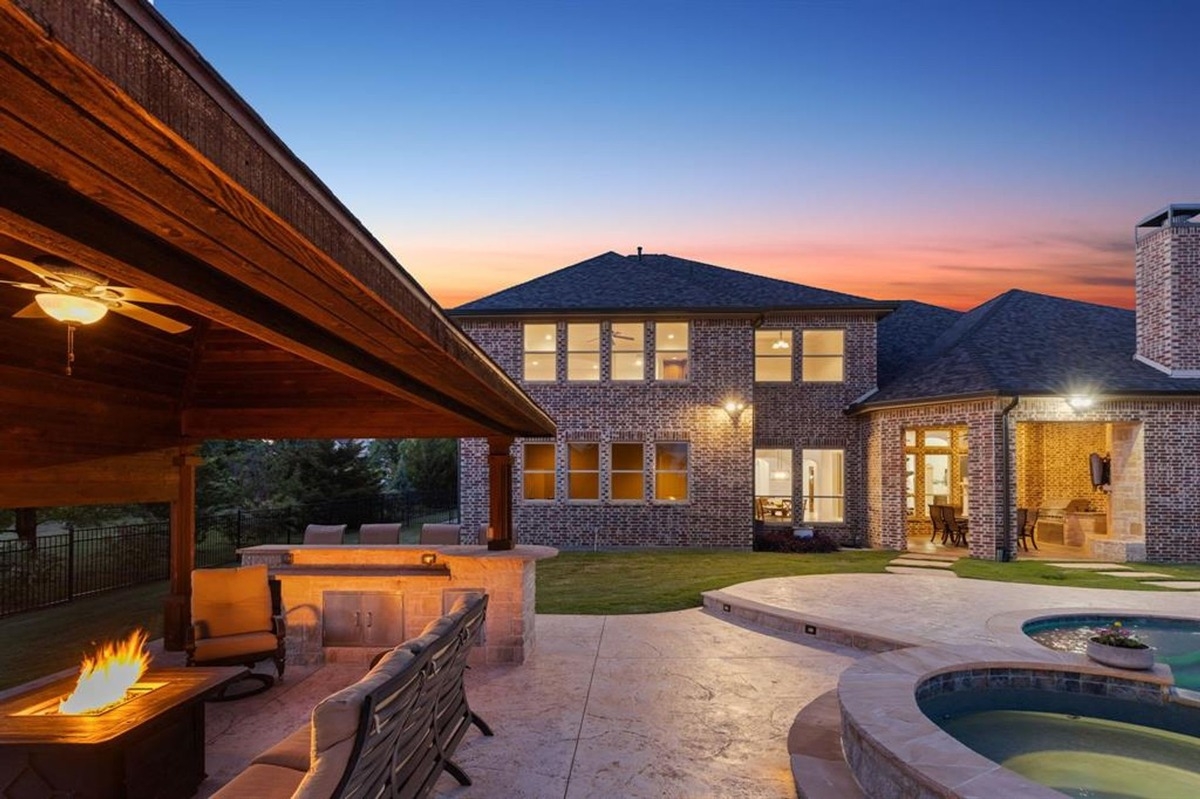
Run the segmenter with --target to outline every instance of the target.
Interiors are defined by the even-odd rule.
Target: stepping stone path
[[[906,552],[887,564],[884,571],[895,574],[921,574],[955,578],[958,576],[950,569],[959,556],[927,553]]]
[[[1068,570],[1089,570],[1105,576],[1127,578],[1144,581],[1142,584],[1156,586],[1178,590],[1200,591],[1200,581],[1175,579],[1170,575],[1157,572],[1136,570],[1124,564],[1099,562],[1050,562],[1046,565]]]

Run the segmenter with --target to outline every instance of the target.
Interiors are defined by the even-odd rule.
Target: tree
[[[408,486],[419,493],[426,503],[435,504],[452,500],[457,496],[458,484],[458,451],[456,439],[404,439],[399,447],[403,474]]]
[[[280,456],[284,485],[294,502],[309,503],[333,500],[371,497],[380,494],[380,478],[365,456],[363,442],[353,439],[284,442]]]

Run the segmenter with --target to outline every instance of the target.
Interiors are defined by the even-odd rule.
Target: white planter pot
[[[1154,664],[1154,651],[1152,647],[1139,648],[1119,647],[1102,644],[1090,639],[1087,645],[1087,656],[1094,661],[1111,667],[1136,670],[1147,670],[1152,668]]]

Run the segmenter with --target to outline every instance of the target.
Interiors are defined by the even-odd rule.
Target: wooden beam
[[[196,515],[196,468],[203,463],[192,448],[181,448],[172,460],[176,473],[177,496],[170,502],[170,593],[164,605],[164,648],[170,651],[182,651],[185,647],[190,619],[191,575],[195,565]]]
[[[349,404],[288,408],[192,408],[183,412],[183,430],[189,440],[264,438],[408,438],[413,437],[436,438],[481,437],[490,432],[487,428],[465,422],[450,415],[440,415],[412,407],[388,408],[372,408]]]
[[[178,448],[101,458],[51,466],[0,470],[0,507],[11,508],[162,502],[173,502],[178,496],[178,472],[173,464]]]

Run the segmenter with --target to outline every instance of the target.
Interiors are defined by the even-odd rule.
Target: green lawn
[[[627,552],[563,552],[554,558],[537,563],[537,612],[542,613],[577,614],[615,614],[660,612],[700,606],[701,592],[752,580],[770,577],[848,572],[882,572],[885,565],[898,553],[887,551],[852,551],[809,555],[698,549]]]
[[[139,626],[147,630],[151,639],[162,637],[163,603],[170,586],[166,580],[117,590],[41,610],[18,614],[0,619],[0,669],[0,689],[23,683],[79,664],[82,654],[91,650],[93,644],[123,637]]]
[[[953,569],[959,577],[975,579],[1060,586],[1151,591],[1174,591],[1175,589],[1140,584],[1140,580],[1133,578],[1104,576],[1088,570],[1070,570],[1054,567],[1045,562],[1029,560],[1005,563],[965,558],[954,563]],[[1127,565],[1136,570],[1168,574],[1179,579],[1200,581],[1200,565],[1172,565],[1132,563]]]

